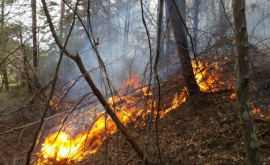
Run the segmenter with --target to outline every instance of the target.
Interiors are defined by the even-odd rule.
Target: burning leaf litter
[[[104,112],[99,112],[95,118],[97,119],[92,126],[90,131],[83,131],[76,136],[72,136],[65,132],[64,131],[56,132],[46,137],[41,149],[38,153],[38,159],[36,164],[73,164],[82,160],[85,156],[96,152],[101,145],[105,140],[107,136],[114,134],[118,130],[111,118],[105,119]],[[141,93],[141,97],[129,96],[115,96],[108,99],[109,104],[116,114],[120,121],[125,125],[132,122],[136,125],[141,124],[145,125],[145,122],[137,123],[137,118],[141,116],[144,122],[151,109],[151,97],[148,97],[148,101],[140,101],[142,100],[146,100],[145,98],[152,95],[151,90],[148,94],[148,88],[145,87],[134,92]],[[212,72],[210,73],[208,64],[203,64],[202,62],[198,62],[198,67],[194,61],[193,66],[196,80],[200,87],[200,90],[206,92],[221,90],[219,86],[225,84],[220,81],[221,74]],[[186,101],[187,92],[175,93],[175,95],[171,102],[165,106],[161,107],[160,116],[162,117],[168,112],[177,108]],[[123,84],[123,89],[118,93],[123,94],[126,88],[130,88],[137,89],[139,85],[136,74],[129,75],[129,80]],[[217,70],[220,69],[217,63],[212,64]],[[253,113],[259,113],[259,109],[254,108]],[[51,99],[53,104],[58,97]],[[106,134],[105,131],[105,120],[106,122]],[[230,98],[235,97],[233,93]],[[156,109],[156,102],[154,102],[154,106]]]

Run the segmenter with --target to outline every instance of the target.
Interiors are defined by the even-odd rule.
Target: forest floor
[[[161,164],[157,146],[159,145],[162,164],[167,165],[191,165],[195,164],[202,165],[220,165],[241,164],[246,165],[246,154],[236,105],[236,101],[228,98],[224,100],[224,96],[218,96],[217,98],[221,102],[218,104],[209,104],[200,108],[192,107],[192,102],[188,101],[180,106],[179,108],[168,113],[158,121],[158,137],[159,141],[157,145],[156,124],[152,123],[152,130],[148,147],[148,155],[151,161],[155,164]],[[106,164],[106,145],[107,147],[107,161],[111,164],[132,165],[143,164],[142,160],[137,155],[127,140],[122,136],[118,136],[115,134],[108,139],[107,144],[105,143],[99,148],[98,152],[85,158],[80,164]],[[255,125],[261,152],[265,165],[270,165],[270,125],[263,121],[270,121],[264,117],[255,116]],[[146,133],[146,126],[140,126],[131,130],[140,143],[143,150],[144,148]],[[212,96],[205,96],[210,98],[211,100]],[[128,126],[132,127],[132,124]]]
[[[203,97],[205,104],[201,106],[194,107],[194,100],[188,100],[178,108],[167,113],[163,118],[159,119],[157,123],[153,121],[148,148],[148,157],[153,164],[158,164],[169,165],[191,165],[195,164],[202,165],[223,165],[237,164],[246,165],[246,154],[235,100],[230,98],[231,93],[222,92],[215,94],[218,104],[214,100],[212,95],[208,94]],[[132,165],[140,165],[144,163],[135,152],[130,144],[120,132],[109,136],[105,142],[101,145],[96,153],[88,155],[80,162],[75,164],[105,165],[107,160],[109,164]],[[17,162],[14,164],[23,164],[26,151],[31,143],[34,131],[36,127],[33,126],[22,130],[23,133],[16,131],[10,134],[1,135],[0,144],[0,164],[11,164],[8,162]],[[265,164],[270,165],[270,123],[269,118],[257,116],[255,114],[255,125],[262,156]],[[134,123],[129,123],[127,126],[144,151],[146,135],[147,125],[143,124],[138,124],[135,129]],[[20,118],[20,113],[11,117],[4,116],[0,118],[0,124],[16,127]],[[18,152],[19,148],[23,148],[24,152]],[[158,136],[158,144],[157,141],[157,134]]]

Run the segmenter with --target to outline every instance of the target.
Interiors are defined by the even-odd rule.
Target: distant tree
[[[34,71],[33,75],[34,83],[37,88],[40,88],[41,87],[39,81],[37,77],[38,58],[38,54],[37,37],[37,18],[36,14],[37,14],[36,10],[37,10],[36,4],[36,0],[31,0],[32,17],[32,27],[33,43],[33,63]]]
[[[126,15],[125,20],[124,35],[124,43],[123,50],[123,54],[126,54],[127,53],[128,45],[129,32],[130,24],[130,16],[131,4],[131,0],[127,0],[126,7]]]
[[[0,19],[1,23],[0,25],[1,34],[0,40],[1,44],[0,47],[2,52],[5,52],[5,45],[6,41],[5,40],[6,36],[5,31],[5,0],[2,0],[1,7],[1,15]],[[7,65],[6,67],[5,63],[2,63],[2,65],[0,66],[3,78],[2,76],[2,83],[5,87],[5,91],[9,91],[9,84],[7,70]],[[0,57],[0,62],[3,62],[1,61],[5,59],[2,59],[2,57]]]
[[[262,165],[262,160],[259,149],[256,135],[255,130],[253,116],[251,109],[250,97],[249,86],[249,48],[247,28],[246,18],[245,11],[245,0],[234,0],[232,4],[233,10],[234,20],[235,34],[236,56],[236,88],[238,108],[242,130],[243,135],[244,139],[248,162],[248,164],[253,165]]]
[[[170,24],[170,20],[169,16],[170,12],[166,6],[168,5],[165,3],[165,11],[166,19],[166,23],[165,28],[166,26],[166,31],[164,32],[166,32],[165,36],[167,37],[164,37],[168,40],[166,40],[165,49],[166,47],[165,52],[165,56],[168,56],[170,53],[170,47],[171,49],[170,40],[171,28],[170,28],[171,26]]]
[[[198,34],[198,28],[199,18],[198,20],[199,14],[200,0],[194,0],[194,8],[193,6],[194,13],[193,28],[193,32],[194,44],[194,48],[195,50],[193,51],[197,52],[198,48],[198,44],[197,40]]]
[[[22,29],[24,27],[20,27],[20,35],[19,33],[20,42],[21,46],[22,44],[21,51],[23,55],[23,77],[25,82],[27,82],[28,90],[29,93],[33,92],[32,91],[31,83],[31,79],[29,75],[28,66],[27,53],[26,48],[23,42],[23,36],[22,32],[23,34]]]
[[[65,9],[65,5],[63,0],[61,0],[61,6],[60,15],[59,28],[59,32],[60,30],[59,34],[59,38],[63,43],[63,37],[64,23],[64,17]]]

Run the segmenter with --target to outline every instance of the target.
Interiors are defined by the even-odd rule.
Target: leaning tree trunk
[[[170,12],[169,16],[170,14],[171,23],[174,35],[176,46],[177,44],[178,55],[180,59],[181,67],[184,78],[186,83],[189,96],[193,96],[197,94],[198,93],[200,89],[196,81],[191,62],[191,57],[190,59],[189,53],[187,39],[187,33],[185,29],[183,24],[185,23],[186,11],[186,4],[185,0],[167,0],[167,8]],[[177,11],[176,5],[182,7],[178,7],[179,10],[181,14],[181,16],[178,14],[178,9]],[[182,17],[184,21],[183,22],[181,18]]]
[[[234,0],[232,4],[233,9],[234,21],[235,31],[236,53],[237,57],[236,58],[236,88],[238,107],[242,129],[248,161],[248,164],[253,165],[261,165],[262,161],[259,149],[256,135],[255,131],[253,115],[251,109],[250,99],[249,86],[249,55],[248,46],[249,48],[247,29],[245,10],[245,0]]]

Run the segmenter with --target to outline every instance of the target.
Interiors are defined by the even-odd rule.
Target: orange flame
[[[210,72],[209,65],[210,64],[205,63],[205,64],[199,61],[192,61],[193,70],[195,75],[196,82],[197,82],[199,86],[201,91],[208,92],[213,91],[211,92],[219,91],[220,89],[221,82],[219,82],[219,80],[222,75],[216,72]],[[215,62],[212,64],[212,68],[213,66],[215,70],[221,70],[223,69],[218,66],[217,62]]]
[[[38,153],[39,157],[37,164],[49,164],[55,162],[58,164],[64,163],[68,164],[72,164],[81,160],[87,155],[96,152],[98,148],[106,138],[105,133],[105,121],[106,121],[106,132],[107,136],[112,134],[116,132],[117,128],[114,122],[109,117],[105,120],[104,113],[105,112],[101,112],[97,115],[100,116],[95,122],[90,132],[83,131],[78,135],[74,137],[70,137],[68,133],[61,131],[53,134],[46,137],[44,142],[41,147],[42,147],[41,151]],[[152,102],[151,97],[146,101],[147,109],[145,109],[145,101],[143,101],[146,96],[150,96],[152,95],[152,91],[148,91],[148,87],[144,87],[144,88],[136,90],[135,93],[139,93],[138,96],[116,96],[108,98],[108,103],[115,112],[120,121],[125,125],[131,122],[135,123],[135,127],[139,124],[146,124],[143,122],[139,123],[136,123],[136,119],[141,116],[144,121],[151,110],[151,106]],[[180,95],[176,94],[174,98],[170,103],[168,108],[161,107],[160,117],[162,117],[170,111],[179,107],[182,103],[186,101],[186,97],[183,91]],[[136,89],[139,85],[137,81],[137,75],[130,75],[130,79],[125,83],[128,88],[132,88]],[[90,146],[90,148],[85,149],[85,146]],[[156,108],[156,102],[154,102],[154,108]],[[125,87],[120,91],[124,91]]]
[[[82,146],[83,145],[87,135],[76,137],[73,141],[70,136],[64,132],[60,132],[56,140],[55,139],[58,133],[57,131],[56,133],[55,133],[49,137],[47,137],[43,145],[42,146],[41,152],[42,152],[43,159],[39,159],[38,165],[39,164],[45,164],[51,161],[49,159],[53,159],[58,162],[63,161],[67,161],[67,163],[69,163],[78,161],[83,160],[85,152],[83,152],[84,154],[80,154],[80,150]]]
[[[105,137],[112,134],[117,131],[117,127],[109,116],[106,120],[103,112],[101,112],[96,115],[100,116],[92,127],[90,132],[83,131],[74,137],[70,137],[70,135],[65,132],[60,131],[57,139],[56,137],[58,132],[48,136],[45,140],[41,147],[42,147],[41,151],[38,153],[39,157],[37,164],[49,164],[52,162],[55,164],[73,164],[83,159],[87,155],[96,152],[102,143],[107,138]],[[125,91],[125,87],[138,89],[134,92],[139,94],[138,95],[128,96],[115,96],[108,99],[108,102],[110,106],[115,112],[120,121],[125,125],[131,122],[135,123],[135,127],[139,124],[144,125],[147,117],[151,110],[152,101],[150,96],[147,101],[145,98],[152,95],[151,91],[148,91],[148,86],[138,90],[139,83],[138,83],[136,74],[129,75],[129,80],[123,84],[123,88],[120,93]],[[198,62],[198,66],[193,62],[193,66],[196,80],[199,85],[201,90],[206,92],[219,90],[218,85],[220,85],[219,79],[222,74],[214,73],[209,73],[209,65]],[[177,108],[186,101],[187,92],[175,93],[174,99],[170,99],[161,107],[160,116],[163,117],[168,112]],[[138,116],[142,118],[143,122],[139,123],[137,120]],[[212,66],[220,70],[216,62]],[[154,107],[156,110],[156,100],[154,103]],[[106,123],[106,134],[105,133],[105,121]]]

